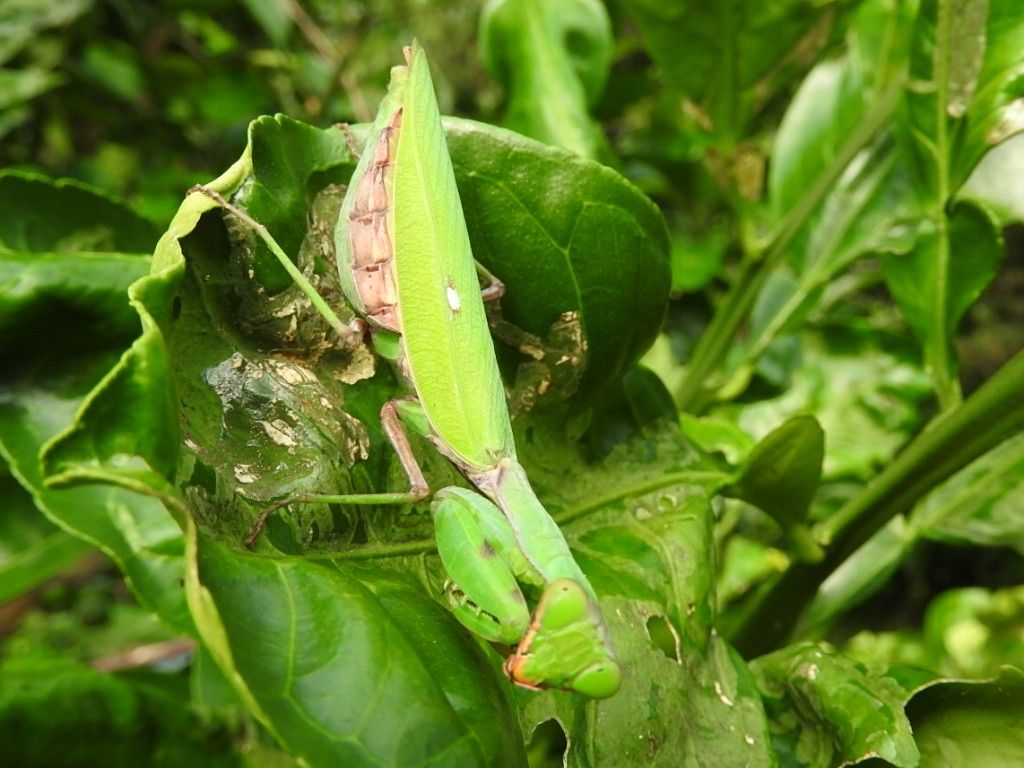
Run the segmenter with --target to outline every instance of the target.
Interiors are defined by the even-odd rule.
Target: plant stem
[[[750,608],[729,631],[733,644],[747,657],[759,655],[778,647],[790,637],[801,615],[823,581],[854,552],[895,516],[909,510],[933,488],[1008,438],[1024,430],[1024,353],[1023,349],[967,400],[936,418],[903,452],[890,466],[815,531],[816,539],[826,547],[826,556],[819,564],[794,563],[756,596]]]
[[[771,238],[761,250],[744,258],[740,266],[740,272],[697,344],[687,367],[687,373],[675,397],[677,404],[684,411],[699,413],[710,402],[708,382],[724,360],[741,325],[745,322],[767,277],[784,258],[792,241],[859,152],[872,141],[878,132],[886,127],[903,91],[903,77],[896,77],[890,82],[840,148],[834,160],[787,213]]]
[[[949,166],[949,142],[947,118],[947,105],[949,98],[949,71],[951,10],[949,0],[939,0],[937,7],[936,36],[932,66],[932,78],[936,87],[935,110],[935,196],[933,213],[936,230],[937,246],[934,275],[930,354],[926,354],[927,366],[942,409],[947,409],[956,405],[961,399],[959,383],[954,374],[946,339],[949,332],[949,263],[951,257],[948,214],[946,208],[950,193]]]

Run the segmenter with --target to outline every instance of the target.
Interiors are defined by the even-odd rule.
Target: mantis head
[[[605,630],[598,611],[587,591],[576,581],[569,579],[556,579],[546,587],[538,603],[529,629],[514,654],[506,660],[505,671],[513,681],[522,686],[533,689],[556,687],[572,691],[591,698],[607,698],[618,690],[621,679],[621,670],[610,652]]]

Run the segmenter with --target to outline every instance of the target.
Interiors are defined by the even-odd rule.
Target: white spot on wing
[[[457,312],[460,311],[461,305],[461,300],[459,295],[454,286],[448,285],[446,288],[446,294],[448,305],[453,312]]]

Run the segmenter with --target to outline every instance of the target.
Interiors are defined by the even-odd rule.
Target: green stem
[[[787,213],[771,238],[762,250],[745,258],[740,267],[740,272],[695,348],[684,379],[675,397],[680,409],[690,412],[700,412],[710,401],[708,386],[712,375],[719,370],[741,325],[745,322],[767,277],[784,258],[792,241],[853,160],[888,124],[904,87],[903,78],[894,78],[870,108],[837,153],[834,160]]]
[[[936,418],[903,452],[890,466],[815,531],[816,539],[827,547],[825,557],[820,563],[794,563],[756,596],[748,611],[728,631],[735,646],[748,658],[777,648],[790,637],[801,615],[823,581],[854,552],[894,517],[909,510],[933,488],[1008,438],[1024,430],[1024,351],[1021,351],[967,400]]]
[[[946,208],[950,195],[947,107],[949,96],[949,67],[951,24],[950,0],[939,0],[937,10],[936,35],[932,67],[936,89],[935,112],[935,162],[936,170],[935,197],[933,213],[936,228],[937,248],[934,276],[934,299],[932,307],[932,347],[928,366],[941,407],[947,409],[957,404],[961,398],[959,383],[953,372],[946,340],[949,329],[949,264],[950,258],[949,223]]]

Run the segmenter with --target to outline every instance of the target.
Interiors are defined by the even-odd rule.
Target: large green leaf
[[[0,347],[9,364],[0,382],[0,450],[15,477],[29,491],[38,507],[58,526],[104,550],[119,564],[139,598],[173,626],[190,627],[180,590],[182,541],[179,529],[158,502],[100,487],[54,490],[45,486],[37,455],[45,443],[71,422],[86,396],[138,331],[124,294],[126,286],[149,269],[148,251],[156,237],[153,227],[116,202],[79,184],[54,183],[40,177],[0,174],[0,198],[5,202],[0,220],[0,274],[8,288],[0,299]]]
[[[615,171],[562,150],[529,141],[517,135],[471,122],[448,120],[446,130],[475,257],[499,277],[508,289],[501,306],[510,322],[543,338],[562,313],[575,312],[583,329],[587,355],[579,393],[585,400],[609,381],[617,380],[655,340],[667,306],[670,277],[667,233],[662,215],[650,200]]]
[[[613,44],[610,21],[602,3],[597,0],[569,0],[553,3],[536,0],[492,0],[484,8],[480,26],[481,54],[487,67],[508,88],[508,104],[504,121],[505,126],[538,140],[568,149],[585,157],[595,158],[604,144],[599,128],[588,116],[587,109],[601,94],[610,64]]]
[[[526,760],[503,682],[481,648],[443,608],[406,583],[355,571],[349,566],[300,558],[273,559],[231,550],[197,534],[191,598],[201,631],[221,665],[239,684],[258,714],[292,754],[310,765],[402,766],[409,765],[522,766]]]
[[[133,213],[122,203],[84,184],[70,180],[52,180],[35,174],[6,171],[0,173],[0,246],[7,250],[30,254],[112,253],[147,254],[151,252],[158,233],[152,224]]]

